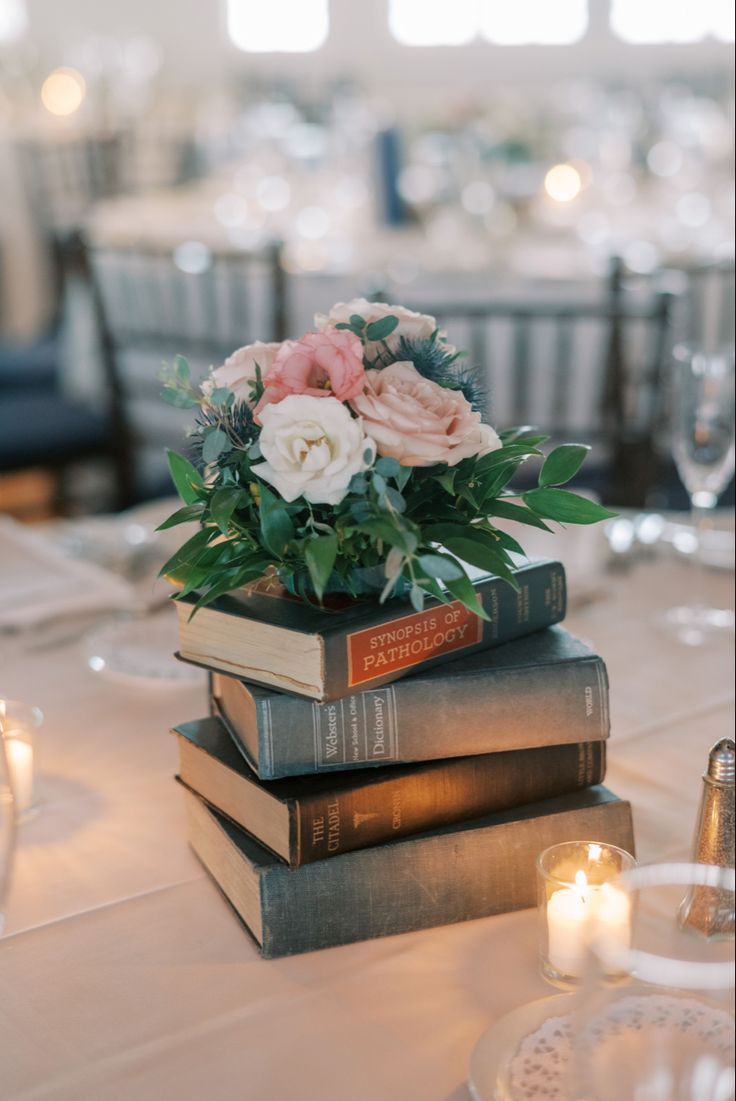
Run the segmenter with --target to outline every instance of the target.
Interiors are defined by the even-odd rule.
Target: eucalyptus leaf
[[[396,478],[400,473],[402,468],[398,461],[394,458],[390,457],[382,457],[377,460],[374,467],[374,471],[386,478]]]
[[[423,554],[418,557],[418,562],[421,569],[431,577],[436,578],[444,582],[456,580],[464,576],[464,571],[453,559],[437,554]]]
[[[412,606],[417,612],[421,612],[424,607],[424,594],[421,588],[416,584],[411,587],[409,596]]]
[[[217,407],[227,406],[233,403],[234,399],[234,394],[228,387],[215,387],[212,391],[209,397],[210,404]]]
[[[194,408],[198,403],[186,392],[181,390],[165,387],[160,392],[160,396],[166,403],[178,408]]]
[[[205,432],[202,450],[202,459],[205,464],[213,463],[225,452],[230,449],[231,445],[228,436],[222,429],[216,427]]]
[[[177,354],[174,359],[174,372],[177,379],[181,382],[186,383],[190,383],[191,379],[191,371],[189,363],[184,356]]]
[[[394,315],[386,315],[386,316],[368,324],[365,330],[366,337],[371,341],[381,341],[395,331],[399,324],[399,319]]]

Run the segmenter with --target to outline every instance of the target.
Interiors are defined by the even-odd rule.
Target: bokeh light
[[[550,198],[558,202],[570,202],[578,196],[582,188],[582,180],[579,172],[572,164],[558,164],[549,169],[545,177],[544,184],[545,191]]]
[[[69,116],[78,110],[84,99],[86,92],[86,83],[81,73],[71,68],[57,68],[49,74],[43,83],[41,90],[41,100],[45,108],[52,114],[56,116]]]

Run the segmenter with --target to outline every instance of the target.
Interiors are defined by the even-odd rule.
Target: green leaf
[[[230,442],[226,433],[221,428],[213,428],[206,432],[202,449],[202,456],[203,462],[207,464],[215,462],[222,453],[230,449]]]
[[[254,580],[261,577],[270,563],[264,559],[253,559],[248,564],[235,567],[225,572],[215,584],[198,599],[191,612],[189,617],[190,621],[200,608],[209,604],[219,597],[245,585]]]
[[[260,525],[263,545],[275,555],[282,558],[290,541],[294,535],[294,530],[292,522],[286,509],[285,503],[279,500],[264,483],[260,483]]]
[[[166,387],[160,391],[160,397],[167,403],[178,408],[193,408],[198,404],[189,394],[180,390]]]
[[[590,524],[614,517],[618,514],[586,498],[565,490],[554,488],[540,488],[526,492],[522,496],[524,502],[539,515],[563,523]]]
[[[200,519],[203,513],[205,507],[204,502],[198,502],[194,504],[185,506],[176,511],[155,529],[157,531],[163,531],[183,523],[195,521]]]
[[[216,535],[216,529],[210,528],[203,528],[198,531],[175,552],[160,569],[159,576],[165,576],[174,582],[179,582],[185,579],[188,567],[197,561],[209,542]]]
[[[379,341],[384,339],[392,333],[399,326],[399,319],[394,315],[387,315],[373,322],[366,326],[365,333],[368,340],[373,341]]]
[[[490,622],[490,618],[485,611],[472,584],[467,575],[463,573],[462,577],[445,583],[449,592],[465,606],[469,610],[483,619]]]
[[[357,526],[357,530],[363,532],[381,540],[391,546],[395,546],[409,554],[413,554],[417,546],[417,538],[412,532],[399,529],[393,525],[389,519],[373,518],[362,522]]]
[[[337,537],[334,533],[310,539],[306,544],[304,549],[305,559],[318,599],[321,600],[326,586],[334,565],[338,548]]]
[[[246,501],[246,494],[242,488],[234,486],[218,489],[213,495],[210,502],[210,514],[222,533],[227,535],[232,514],[238,506]]]
[[[516,504],[504,499],[496,499],[486,504],[486,510],[490,515],[505,519],[511,520],[546,531],[552,531],[541,518],[524,506]]]
[[[407,466],[400,466],[399,472],[396,476],[396,480],[399,490],[403,491],[411,476],[414,468]]]
[[[350,317],[350,322],[354,328],[361,330],[365,327],[365,321],[363,317],[353,313]]]
[[[567,482],[577,473],[590,449],[587,445],[573,444],[564,444],[554,449],[546,458],[540,471],[538,482],[540,487],[558,486]]]
[[[501,577],[518,590],[519,585],[505,551],[500,542],[493,534],[479,530],[450,524],[440,524],[425,528],[425,534],[434,541],[438,542],[454,555],[463,561]]]
[[[175,452],[168,450],[167,456],[170,473],[175,486],[181,498],[185,504],[194,504],[202,496],[205,487],[202,477],[196,469],[187,459]]]
[[[402,469],[400,464],[395,458],[387,457],[382,457],[377,460],[374,467],[374,471],[386,478],[394,478],[398,477]]]
[[[454,495],[454,485],[457,472],[457,468],[451,468],[440,475],[435,477],[435,479],[444,490],[450,495]]]
[[[379,473],[373,473],[373,485],[377,494],[381,495],[385,493],[387,488],[387,484],[383,476]]]

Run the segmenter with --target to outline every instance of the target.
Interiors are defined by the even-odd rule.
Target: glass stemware
[[[15,841],[15,812],[13,795],[5,751],[4,739],[0,733],[0,935],[2,935],[4,924],[4,909],[10,877]]]
[[[714,892],[734,910],[734,870],[692,863],[638,867],[621,875],[616,885],[630,896],[632,920],[630,944],[606,935],[604,927],[592,930],[587,970],[574,1017],[574,1086],[570,1097],[596,1101],[734,1101],[734,937],[701,937],[682,925],[678,917],[683,896],[693,890]],[[616,982],[607,977],[616,974],[622,977]]]
[[[734,443],[735,421],[734,398],[734,347],[710,352],[680,344],[674,351],[672,451],[679,474],[690,497],[693,522],[696,537],[692,552],[692,603],[668,610],[665,623],[684,644],[696,646],[723,631],[734,631],[734,614],[730,610],[708,607],[702,598],[704,566],[701,559],[703,536],[720,495],[728,485],[734,473]]]

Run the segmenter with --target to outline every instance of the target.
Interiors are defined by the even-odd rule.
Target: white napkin
[[[132,609],[136,602],[135,590],[128,582],[93,564],[68,559],[42,537],[7,517],[0,516],[0,631],[19,631],[56,619],[86,615],[91,613]]]

